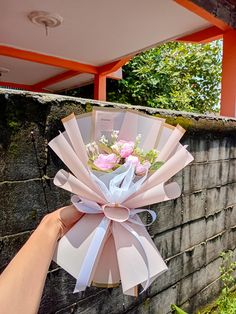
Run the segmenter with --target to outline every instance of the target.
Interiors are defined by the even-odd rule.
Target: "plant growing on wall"
[[[221,278],[223,284],[223,288],[220,296],[217,301],[218,309],[219,313],[224,314],[232,314],[236,313],[236,300],[235,296],[231,295],[232,288],[234,287],[235,283],[234,272],[236,268],[236,262],[233,262],[233,254],[232,250],[227,252],[222,252],[221,255],[222,259],[222,263],[220,268]]]
[[[236,280],[234,275],[236,268],[236,262],[233,261],[233,253],[230,249],[229,251],[221,253],[222,261],[220,268],[220,279],[223,285],[223,288],[220,295],[217,300],[206,308],[197,312],[197,314],[236,314],[236,295],[235,286]],[[174,304],[172,304],[171,307],[173,313],[178,314],[188,314],[180,308]]]

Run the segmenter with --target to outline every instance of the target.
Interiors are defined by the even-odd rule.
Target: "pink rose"
[[[143,164],[139,163],[136,165],[135,173],[138,175],[142,175],[146,174],[146,173],[149,169],[151,165],[150,162],[146,161]]]
[[[131,155],[129,156],[124,160],[128,163],[131,163],[136,166],[140,163],[138,157],[136,156]]]
[[[133,143],[135,142],[129,141],[125,141],[121,140],[117,142],[117,146],[119,147],[119,152],[121,157],[124,158],[128,157],[129,156],[133,153],[135,144]]]
[[[113,154],[99,154],[99,155],[94,161],[94,165],[98,168],[102,170],[108,170],[112,169],[117,162],[118,162],[118,158],[116,154],[112,153]]]

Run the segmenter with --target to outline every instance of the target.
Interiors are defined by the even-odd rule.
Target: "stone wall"
[[[229,249],[235,250],[236,243],[236,119],[222,118],[154,109],[135,107],[149,114],[166,117],[168,123],[175,124],[179,123],[188,130],[181,143],[189,145],[189,149],[195,158],[194,162],[175,177],[184,190],[182,196],[176,200],[151,206],[157,210],[158,218],[149,230],[159,250],[169,266],[169,270],[158,278],[145,293],[136,298],[123,296],[121,288],[111,289],[100,289],[93,287],[82,293],[72,294],[75,280],[53,262],[50,268],[39,313],[88,313],[92,314],[149,313],[165,314],[170,312],[170,305],[175,302],[191,313],[214,298],[220,292],[219,269],[221,261],[219,257],[220,252]],[[37,94],[1,89],[0,94],[0,249],[0,267],[2,271],[45,214],[69,202],[69,194],[53,186],[52,179],[55,173],[61,166],[59,160],[47,149],[47,141],[54,137],[62,127],[60,119],[73,111],[77,114],[90,110],[92,105],[122,107],[127,106],[48,94]],[[35,136],[32,142],[32,130]]]

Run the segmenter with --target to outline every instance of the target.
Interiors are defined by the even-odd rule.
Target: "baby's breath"
[[[99,141],[100,142],[105,145],[108,145],[108,141],[109,142],[107,138],[106,139],[105,135],[102,135]]]
[[[138,147],[140,145],[141,139],[141,134],[139,134],[136,136],[135,143],[135,147]]]
[[[113,130],[111,134],[112,144],[114,144],[118,138],[119,134],[119,130]]]

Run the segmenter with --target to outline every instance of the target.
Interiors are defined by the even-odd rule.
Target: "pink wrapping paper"
[[[94,285],[101,287],[113,287],[122,284],[123,293],[129,295],[137,295],[137,285],[142,285],[143,292],[162,273],[168,269],[137,213],[147,211],[155,221],[155,213],[144,208],[137,210],[135,209],[152,204],[173,199],[180,196],[181,190],[177,183],[173,182],[166,184],[169,179],[193,160],[192,155],[179,142],[185,131],[181,126],[174,127],[165,124],[163,119],[152,117],[133,111],[94,108],[93,112],[77,117],[73,114],[63,119],[65,131],[52,140],[49,145],[69,169],[72,173],[61,170],[57,173],[54,179],[54,184],[74,194],[72,202],[76,208],[84,214],[80,220],[75,224],[59,242],[55,253],[54,260],[77,280],[76,283],[75,292],[85,290],[86,286]],[[97,140],[103,135],[109,137],[113,130],[120,130],[119,139],[133,141],[138,134],[142,134],[141,148],[148,150],[155,148],[160,149],[158,159],[165,162],[158,170],[135,181],[126,179],[117,186],[108,183],[115,179],[119,172],[104,176],[92,173],[87,164],[88,159],[85,144]],[[119,170],[124,179],[132,175],[132,167]]]

